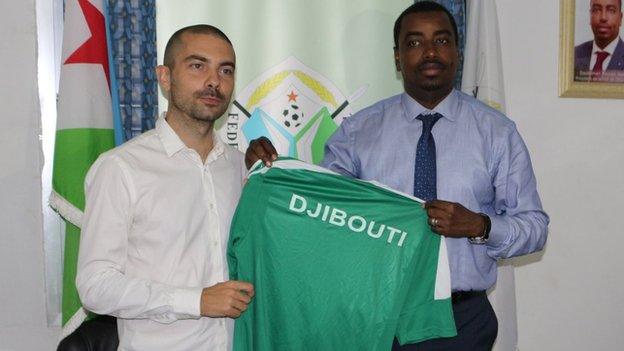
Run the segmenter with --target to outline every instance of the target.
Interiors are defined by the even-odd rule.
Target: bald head
[[[187,33],[190,34],[200,34],[211,35],[222,39],[232,46],[232,44],[228,37],[219,29],[213,26],[205,24],[199,24],[185,27],[178,30],[171,36],[165,47],[164,60],[163,64],[173,71],[175,64],[175,57],[180,48],[183,43],[182,37]]]

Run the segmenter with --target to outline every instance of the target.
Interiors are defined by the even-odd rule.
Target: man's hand
[[[246,282],[236,281],[226,281],[228,282],[219,283],[213,286],[203,289],[201,297],[201,315],[207,317],[224,317],[237,318],[246,310],[249,303],[254,295],[254,289],[252,284]]]
[[[277,152],[276,150],[268,138],[264,137],[260,137],[251,141],[246,151],[245,156],[245,161],[247,169],[251,168],[252,165],[259,159],[268,167],[272,166],[272,161],[275,161],[277,158]]]
[[[472,237],[481,236],[485,229],[485,219],[480,214],[470,211],[460,204],[456,203],[439,200],[433,200],[425,203],[425,208],[429,218],[429,223],[435,233],[449,237]]]

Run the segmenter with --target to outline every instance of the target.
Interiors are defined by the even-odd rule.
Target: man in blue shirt
[[[455,21],[446,8],[434,2],[424,1],[410,6],[396,19],[394,31],[396,69],[402,73],[405,93],[378,102],[346,119],[326,144],[323,166],[343,174],[367,180],[376,180],[402,192],[411,193],[428,201],[425,206],[433,231],[446,237],[450,264],[454,316],[458,333],[457,337],[432,340],[417,344],[400,346],[396,342],[392,350],[490,350],[497,336],[497,320],[485,292],[496,283],[497,260],[531,253],[542,249],[546,241],[549,220],[541,205],[528,151],[513,122],[505,116],[474,98],[454,89],[453,84],[459,60],[457,46],[458,35]],[[251,143],[246,156],[247,164],[259,158],[269,165],[276,152],[265,138]]]

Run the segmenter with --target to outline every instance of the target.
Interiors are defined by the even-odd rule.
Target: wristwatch
[[[471,244],[481,245],[486,244],[489,238],[489,234],[491,230],[491,222],[490,218],[487,214],[483,213],[479,213],[479,215],[483,217],[485,222],[484,231],[482,235],[475,237],[469,237],[468,239]]]

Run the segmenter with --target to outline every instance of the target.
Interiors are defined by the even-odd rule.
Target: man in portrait
[[[620,83],[624,83],[624,44],[619,34],[623,16],[622,11],[622,0],[590,0],[590,25],[595,39],[583,43],[575,47],[575,81],[587,81]]]

